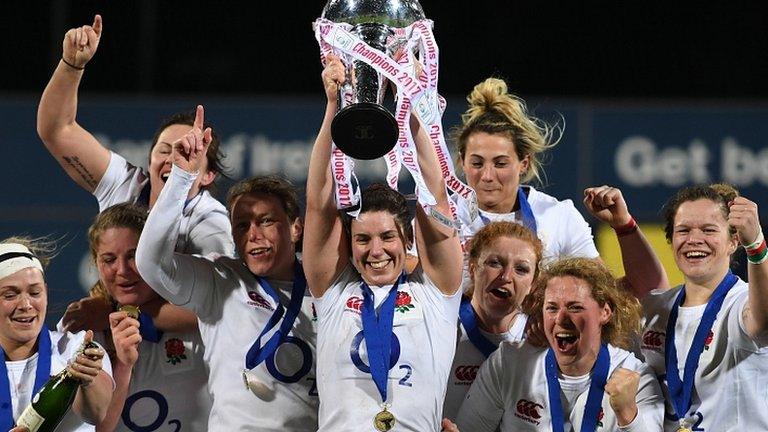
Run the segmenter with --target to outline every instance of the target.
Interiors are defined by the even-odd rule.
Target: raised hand
[[[110,326],[117,357],[120,362],[131,367],[137,362],[139,354],[138,351],[138,346],[142,339],[139,329],[139,321],[133,318],[129,317],[127,313],[123,311],[114,312],[109,315]]]
[[[761,230],[758,213],[758,209],[757,204],[743,197],[736,197],[729,205],[729,210],[728,222],[737,232],[740,243],[746,246],[751,244],[756,241]]]
[[[95,15],[93,24],[70,29],[64,36],[62,57],[67,64],[76,68],[83,68],[92,59],[98,47],[102,31],[102,18],[99,14]]]
[[[96,297],[88,297],[72,303],[67,308],[62,319],[62,323],[65,330],[74,333],[85,330],[101,331],[109,329],[109,322],[108,317],[112,309],[108,301],[102,298]]]
[[[636,416],[638,411],[635,398],[638,390],[640,378],[640,374],[634,371],[622,368],[617,368],[612,374],[605,386],[605,393],[610,396],[609,400],[610,404],[616,415],[618,426],[624,426],[632,422]]]
[[[584,190],[584,204],[592,215],[614,228],[628,224],[632,219],[626,203],[620,190],[616,188],[605,185],[602,186],[589,188]]]
[[[83,352],[78,354],[68,367],[70,373],[72,377],[78,379],[81,383],[81,387],[86,387],[91,384],[98,374],[102,369],[102,360],[105,354],[104,350],[100,348],[88,348]],[[84,343],[87,344],[93,340],[93,332],[88,330],[84,339]]]
[[[321,75],[328,102],[338,102],[338,92],[339,86],[343,84],[346,80],[344,64],[342,62],[339,57],[332,54],[329,54],[326,58],[326,65]]]
[[[198,173],[205,159],[207,150],[212,140],[212,131],[210,127],[203,130],[204,124],[204,109],[202,105],[197,105],[196,114],[193,127],[189,132],[177,141],[173,143],[173,163],[180,168],[189,173]]]

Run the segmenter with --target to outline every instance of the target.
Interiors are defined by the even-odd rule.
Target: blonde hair
[[[469,107],[462,117],[462,125],[453,131],[460,162],[464,160],[468,140],[471,135],[478,132],[503,135],[510,139],[519,160],[529,157],[529,167],[521,176],[520,182],[528,182],[533,179],[542,184],[543,164],[539,155],[557,144],[559,137],[554,138],[555,131],[561,136],[561,128],[557,125],[552,126],[528,113],[525,102],[517,96],[508,92],[507,84],[502,79],[489,78],[475,86],[467,98]]]
[[[126,228],[131,230],[140,236],[147,218],[147,211],[142,207],[128,203],[123,203],[109,207],[97,215],[88,230],[88,234],[89,246],[92,258],[95,262],[97,258],[97,251],[100,241],[101,235],[110,228]],[[106,288],[104,288],[99,280],[93,285],[89,291],[89,295],[94,298],[102,298],[109,302],[113,302],[114,300]]]
[[[571,276],[588,283],[591,289],[591,295],[601,308],[607,304],[612,312],[610,319],[601,329],[601,340],[620,348],[631,349],[633,340],[638,336],[641,330],[641,306],[638,300],[620,287],[617,281],[605,266],[596,260],[587,258],[565,258],[553,262],[544,269],[534,284],[534,288],[523,303],[523,310],[534,320],[542,321],[545,291],[550,280],[557,277]]]
[[[25,247],[39,260],[42,267],[46,269],[52,259],[58,255],[58,248],[57,241],[47,237],[13,236],[0,241],[0,244],[19,244]]]

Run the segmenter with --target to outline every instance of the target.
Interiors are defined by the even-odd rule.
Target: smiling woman
[[[583,258],[569,258],[554,262],[541,273],[529,298],[525,301],[524,311],[534,319],[542,321],[549,348],[537,348],[526,342],[502,342],[499,348],[482,366],[458,414],[457,425],[461,431],[533,431],[542,430],[565,431],[593,431],[599,426],[607,431],[626,430],[655,432],[661,430],[664,408],[660,387],[651,369],[626,350],[640,326],[640,307],[638,301],[621,290],[608,270],[598,262]]]
[[[670,405],[674,407],[674,415],[667,417],[666,430],[768,430],[768,415],[764,409],[768,371],[768,363],[764,360],[768,350],[768,251],[760,225],[757,205],[727,185],[715,184],[681,189],[665,206],[665,235],[671,244],[676,264],[684,276],[684,285],[661,293],[653,293],[643,300],[646,321],[641,348],[646,361],[660,377],[665,375]],[[733,255],[740,245],[746,249],[748,263],[748,282],[742,281],[729,270]]]
[[[57,430],[64,431],[94,431],[93,425],[104,417],[111,399],[112,379],[111,365],[102,348],[90,348],[81,353],[77,350],[86,342],[93,339],[92,332],[73,333],[47,330],[44,325],[48,300],[48,288],[44,278],[44,270],[54,250],[53,244],[44,240],[34,240],[22,238],[10,238],[0,242],[0,345],[3,357],[0,367],[0,398],[12,408],[0,410],[0,430],[11,429],[36,392],[44,385],[49,378],[67,368],[71,376],[80,380],[82,384],[77,391],[72,411],[66,414]]]

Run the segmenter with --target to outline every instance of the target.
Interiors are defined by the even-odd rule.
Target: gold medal
[[[682,426],[680,426],[677,430],[677,432],[692,432],[692,430],[686,427]]]
[[[394,415],[390,412],[389,412],[385,406],[382,411],[375,415],[373,423],[376,430],[384,432],[391,430],[394,426],[396,422]]]
[[[127,313],[128,316],[134,319],[138,319],[139,317],[140,311],[138,307],[137,306],[129,305],[121,305],[118,309],[118,311],[122,311]]]

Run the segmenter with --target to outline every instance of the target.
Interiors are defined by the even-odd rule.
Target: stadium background
[[[427,16],[435,21],[435,35],[441,50],[440,90],[449,102],[443,121],[447,129],[456,124],[465,105],[463,98],[475,84],[490,75],[506,78],[512,91],[523,97],[537,117],[565,126],[560,143],[549,155],[543,190],[561,199],[570,198],[584,214],[581,191],[589,185],[610,184],[622,188],[634,214],[662,256],[673,282],[680,281],[661,231],[661,205],[677,188],[689,184],[723,180],[734,184],[746,195],[767,210],[768,154],[763,138],[768,134],[768,111],[766,7],[704,4],[690,10],[681,5],[649,4],[474,1],[474,3],[422,1]],[[323,1],[286,2],[112,1],[51,0],[36,2],[10,2],[0,24],[5,56],[0,69],[1,169],[0,237],[21,233],[61,237],[64,247],[48,273],[55,319],[69,300],[80,297],[95,275],[88,270],[86,229],[98,208],[92,198],[70,181],[41,144],[34,129],[38,98],[61,54],[61,39],[67,28],[91,22],[96,11],[104,16],[104,35],[95,59],[88,65],[82,86],[78,120],[104,143],[138,165],[145,165],[151,136],[162,117],[202,102],[207,116],[222,137],[232,179],[270,172],[282,172],[303,186],[309,151],[324,109],[317,47],[310,25],[322,9]],[[603,259],[621,274],[618,251],[613,233],[590,218]],[[357,170],[364,182],[383,180],[384,166],[379,162]],[[224,181],[219,186],[220,197],[232,182]],[[404,175],[403,191],[411,186]]]

